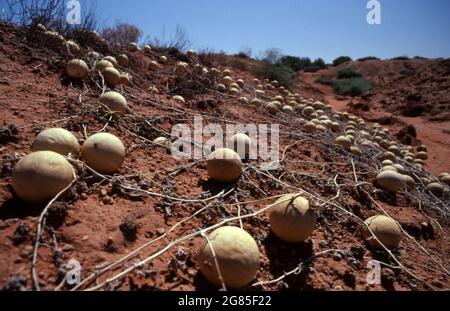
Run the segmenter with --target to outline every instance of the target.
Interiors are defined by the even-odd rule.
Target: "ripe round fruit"
[[[115,58],[111,56],[107,56],[102,59],[108,61],[115,67],[119,66],[118,65],[118,63],[116,59],[117,58]]]
[[[423,144],[417,147],[417,151],[422,152],[420,151],[424,152],[427,152],[427,148],[425,144],[424,146]]]
[[[263,103],[263,101],[257,98],[253,98],[250,102],[250,104],[252,104],[256,106],[261,106]]]
[[[269,102],[265,107],[265,108],[268,112],[272,114],[276,114],[278,112],[279,108],[279,107],[276,103],[278,102]]]
[[[202,274],[208,281],[217,286],[221,286],[216,264],[211,247],[214,251],[217,261],[220,273],[227,288],[240,288],[249,284],[256,276],[260,262],[260,257],[257,244],[250,234],[238,227],[226,226],[217,229],[210,234],[208,238],[210,242],[205,241],[200,249],[197,261]]]
[[[129,49],[131,52],[135,52],[138,51],[138,47],[136,43],[132,42],[134,43],[130,43],[129,48]]]
[[[372,231],[375,236],[383,245],[389,249],[395,249],[399,246],[401,239],[402,234],[401,229],[394,219],[383,215],[379,215],[368,218],[365,223]],[[363,237],[369,244],[372,248],[377,249],[384,249],[380,243],[374,238],[368,228],[365,225],[362,229],[362,233]]]
[[[393,167],[395,167],[397,171],[401,174],[406,174],[407,172],[404,166],[396,163],[397,164],[393,164]]]
[[[398,172],[397,168],[393,166],[387,165],[385,167],[384,165],[381,169],[381,171],[391,171]]]
[[[223,79],[223,84],[227,86],[229,86],[233,83],[233,79],[229,76],[225,76]]]
[[[120,65],[125,67],[128,66],[129,62],[128,56],[126,54],[122,54],[117,57],[117,60]]]
[[[198,56],[198,52],[195,50],[189,50],[186,52],[187,56],[191,58],[196,57]]]
[[[170,147],[171,143],[171,142],[168,138],[164,137],[158,137],[152,141],[154,142],[152,143],[165,147]]]
[[[73,59],[68,63],[66,67],[66,71],[68,75],[70,78],[82,80],[83,79],[87,76],[89,72],[89,68],[87,64],[82,60],[80,59]]]
[[[133,83],[133,77],[128,73],[125,73],[121,74],[120,83],[118,83],[124,85],[128,86],[131,86]]]
[[[243,79],[238,79],[236,82],[239,86],[241,88],[244,86],[245,82]]]
[[[313,107],[309,106],[308,106],[304,108],[302,112],[303,115],[308,116],[309,116],[315,111]]]
[[[183,97],[179,95],[176,95],[171,98],[177,102],[181,103],[185,103],[185,101],[184,97]]]
[[[405,183],[404,179],[402,175],[394,171],[390,170],[386,170],[381,172],[377,175],[375,180],[377,185],[378,185],[383,188],[392,192],[397,192],[404,189],[405,187]]]
[[[395,154],[389,151],[385,152],[384,152],[382,156],[382,160],[390,160],[395,163],[396,162],[396,158]]]
[[[385,160],[383,161],[382,162],[382,166],[393,166],[394,164],[395,163],[390,160]]]
[[[223,182],[230,182],[235,180],[239,178],[241,173],[242,165],[241,159],[237,153],[233,150],[226,148],[220,148],[211,153],[207,160],[207,168],[208,174],[212,179]]]
[[[229,148],[233,150],[237,153],[238,153],[242,160],[248,158],[250,151],[251,144],[251,140],[250,137],[245,134],[239,133],[237,133],[231,137],[230,144]]]
[[[427,185],[427,189],[435,196],[437,197],[441,197],[442,196],[444,192],[444,188],[441,184],[434,182]]]
[[[159,63],[155,61],[150,61],[148,64],[148,70],[153,70],[159,68]]]
[[[101,97],[100,96],[99,102],[107,107],[112,112],[122,115],[128,112],[129,110],[126,99],[120,94],[116,92],[112,91],[104,93]]]
[[[343,147],[344,149],[349,150],[350,146],[351,148],[352,143],[351,139],[347,136],[340,136],[336,138],[335,143]]]
[[[233,96],[235,96],[239,95],[239,90],[235,88],[231,88],[229,91],[229,94]]]
[[[442,173],[439,177],[439,180],[444,183],[448,185],[449,187],[450,185],[450,174],[446,173]]]
[[[75,136],[70,132],[62,128],[49,128],[38,134],[33,143],[31,148],[33,152],[40,151],[52,151],[67,157],[70,153],[71,154],[76,157],[79,155],[80,150],[80,146]]]
[[[114,66],[110,61],[103,59],[96,63],[95,68],[96,71],[100,71],[101,72],[107,68],[110,67],[114,67]]]
[[[145,45],[142,47],[145,54],[146,52],[147,54],[151,52],[151,47],[149,45]]]
[[[404,181],[406,185],[409,190],[413,190],[415,187],[415,180],[410,176],[405,174],[403,175]]]
[[[67,40],[65,44],[62,49],[64,53],[66,53],[70,55],[76,55],[80,53],[80,49],[79,45],[75,42],[71,40]]]
[[[248,98],[244,97],[241,97],[237,100],[240,100],[238,101],[244,104],[248,104],[249,102]]]
[[[98,133],[89,137],[84,143],[82,147],[82,156],[86,162],[87,165],[99,173],[110,174],[115,173],[121,166],[124,160],[126,151],[124,146],[120,139],[113,135],[108,133]]]
[[[309,206],[309,201],[303,197],[290,194],[288,195],[282,196],[270,210],[270,219],[271,229],[275,235],[284,241],[293,243],[297,242],[301,242],[305,240],[310,236],[314,229],[316,224],[316,215],[313,210]]]
[[[429,159],[428,158],[428,153],[424,151],[419,151],[416,155],[416,159],[425,160]]]
[[[121,79],[121,75],[119,71],[116,69],[112,67],[108,67],[101,72],[101,73],[104,78],[106,83],[112,86],[114,86],[120,84]]]
[[[175,67],[175,72],[177,72],[179,74],[185,74],[189,69],[189,65],[185,62],[181,62],[181,61],[177,63]]]
[[[22,158],[14,167],[12,173],[12,186],[16,194],[22,199],[28,202],[35,203],[44,201],[54,197],[71,183],[75,176],[73,168],[64,156],[52,151],[36,151]]]
[[[316,126],[313,122],[309,121],[305,123],[304,128],[307,133],[314,133],[316,130]]]
[[[294,111],[292,107],[287,105],[283,107],[282,110],[284,113],[292,115],[293,113],[294,115]]]

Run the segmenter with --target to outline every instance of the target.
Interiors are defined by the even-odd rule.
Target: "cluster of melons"
[[[41,32],[45,32],[47,29],[45,26],[39,23],[40,24],[36,24],[35,29]]]
[[[100,61],[96,62],[94,67],[95,71],[99,72],[103,78],[106,84],[113,87],[120,84],[127,85],[132,85],[132,76],[127,73],[120,73],[118,69],[115,69],[120,65],[125,67],[128,66],[128,56],[124,54],[120,54],[117,59],[113,56],[109,56],[103,57]]]
[[[50,31],[46,31],[45,30],[44,35],[48,41],[52,44],[59,46],[57,47],[62,47],[66,40],[65,39],[62,35],[57,32]]]
[[[67,158],[76,158],[81,154],[87,165],[99,173],[115,173],[121,166],[125,156],[125,148],[119,138],[111,134],[105,133],[100,133],[90,136],[84,143],[81,148],[76,137],[70,132],[61,128],[51,128],[45,130],[36,136],[31,148],[33,152],[25,156],[14,166],[12,173],[12,186],[17,196],[27,202],[36,203],[50,199],[54,197],[70,185],[75,177],[75,171]]]
[[[67,40],[64,45],[63,43],[62,49],[63,53],[70,55],[77,55],[80,53],[81,49],[79,45],[75,42],[71,40]]]
[[[186,74],[189,70],[189,65],[185,62],[180,62],[182,61],[178,62],[177,62],[175,66],[175,73],[182,75]]]

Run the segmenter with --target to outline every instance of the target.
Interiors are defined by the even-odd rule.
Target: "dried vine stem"
[[[262,286],[280,282],[281,281],[288,276],[293,274],[296,275],[301,273],[303,269],[305,264],[308,263],[321,256],[326,255],[332,252],[340,252],[345,253],[346,251],[345,250],[337,249],[329,249],[318,253],[303,261],[298,264],[297,267],[285,273],[279,277],[275,279],[267,281],[262,281],[256,282],[251,285],[253,287]]]
[[[223,220],[207,228],[199,230],[172,241],[160,250],[121,272],[97,285],[87,289],[87,291],[91,291],[96,290],[102,288],[108,284],[122,278],[134,270],[145,265],[169,250],[176,245],[184,241],[191,239],[209,231],[216,229],[230,222],[236,221],[240,219],[244,219],[254,217],[268,210],[277,204],[276,202],[265,207],[258,211],[248,214],[240,216],[231,217]],[[295,199],[296,196],[292,198],[288,197],[277,203],[286,202]],[[301,194],[296,195],[298,196]]]
[[[74,172],[74,178],[70,184],[53,197],[45,207],[39,216],[36,229],[35,240],[32,259],[31,266],[31,273],[33,289],[40,291],[40,287],[38,277],[36,263],[37,265],[38,250],[40,245],[40,241],[42,230],[45,226],[45,222],[48,210],[55,201],[64,193],[69,189],[70,189],[77,179],[77,177]]]

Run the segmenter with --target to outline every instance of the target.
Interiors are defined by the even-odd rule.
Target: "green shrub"
[[[311,65],[312,66],[308,66],[304,68],[304,72],[314,73],[322,69],[323,68],[321,68],[317,66]]]
[[[294,86],[295,73],[290,67],[282,65],[278,63],[274,64],[265,60],[261,60],[258,64],[255,69],[255,75],[259,76],[260,78],[272,80],[278,80],[279,84],[289,89],[290,89]]]
[[[372,56],[368,56],[366,57],[365,57],[357,59],[357,61],[362,62],[372,60],[379,60],[379,58]]]
[[[315,60],[314,61],[311,65],[311,66],[316,67],[318,67],[320,69],[325,69],[327,66],[325,62],[322,58],[319,58]]]
[[[338,69],[338,74],[337,78],[339,79],[343,79],[356,78],[363,76],[362,75],[351,67],[346,67],[339,70]]]
[[[318,83],[326,85],[332,85],[333,81],[333,80],[332,76],[328,75],[320,75],[313,81],[316,83]]]
[[[308,58],[303,58],[292,56],[286,55],[288,56],[283,56],[279,61],[280,64],[289,67],[294,71],[296,72],[302,70],[311,65],[311,60]]]
[[[337,79],[332,82],[333,87],[335,92],[340,95],[349,96],[358,96],[362,95],[371,89],[371,83],[360,76],[355,78]]]
[[[283,86],[289,89],[292,89],[296,75],[294,70],[289,66],[282,64],[281,60],[284,56],[279,49],[271,48],[263,52],[259,58],[257,63],[254,69],[254,74],[259,77],[263,79],[276,80]]]
[[[333,61],[333,66],[337,66],[347,62],[352,61],[352,59],[350,57],[346,56],[341,56],[337,58]]]

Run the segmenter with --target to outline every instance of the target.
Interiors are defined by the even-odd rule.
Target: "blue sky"
[[[328,62],[341,55],[348,55],[354,58],[373,56],[384,58],[400,56],[450,57],[450,0],[381,0],[382,25],[370,25],[366,23],[367,7],[367,0],[133,0],[96,0],[101,20],[106,24],[112,24],[118,19],[136,24],[146,35],[157,36],[173,34],[177,24],[186,29],[195,48],[210,48],[236,54],[242,47],[250,47],[256,55],[267,48],[274,47],[280,48],[285,54],[315,58],[322,57]],[[91,0],[81,0],[82,3]]]

